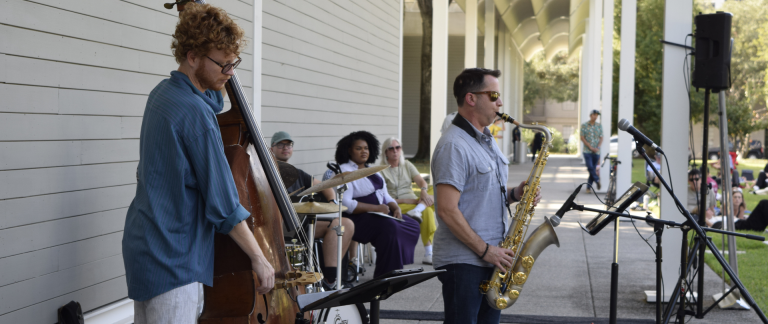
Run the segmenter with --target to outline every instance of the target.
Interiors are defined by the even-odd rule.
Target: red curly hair
[[[178,64],[186,61],[187,53],[191,51],[199,56],[207,55],[212,49],[222,50],[228,54],[234,54],[239,56],[241,48],[245,46],[244,32],[227,14],[224,10],[208,4],[202,5],[190,2],[181,13],[180,18],[173,36],[171,48]]]

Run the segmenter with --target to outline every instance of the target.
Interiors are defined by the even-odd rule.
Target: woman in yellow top
[[[420,225],[421,238],[425,248],[425,253],[422,263],[427,264],[432,264],[432,243],[437,226],[435,218],[433,197],[429,195],[427,182],[422,178],[414,165],[404,159],[400,140],[392,137],[385,140],[382,145],[382,155],[380,160],[382,165],[387,165],[391,167],[381,172],[386,182],[386,186],[389,194],[398,204],[403,214],[415,219]],[[418,197],[412,188],[411,182],[416,183],[421,189]]]
[[[496,118],[494,122],[494,123],[489,126],[489,131],[496,141],[497,145],[501,146],[500,140],[503,136],[503,131],[505,130],[505,126],[503,122],[500,118]]]

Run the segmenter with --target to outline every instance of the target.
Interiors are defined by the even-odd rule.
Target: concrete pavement
[[[586,223],[594,217],[594,213],[571,211],[565,215],[560,226],[556,228],[561,247],[550,246],[539,257],[518,301],[511,307],[503,311],[502,315],[531,315],[534,320],[525,321],[540,323],[551,321],[543,316],[553,316],[562,323],[575,322],[575,318],[591,318],[598,322],[606,322],[609,315],[611,264],[613,259],[614,230],[611,224],[595,236],[590,236],[581,229],[578,222]],[[618,318],[654,320],[656,306],[645,302],[644,290],[655,290],[655,255],[641,236],[648,238],[651,245],[655,246],[652,227],[642,222],[635,222],[637,230],[628,222],[620,222]],[[579,158],[572,156],[550,156],[541,181],[543,197],[531,226],[531,231],[543,221],[543,216],[553,215],[575,188],[587,179],[586,169]],[[434,278],[395,295],[381,303],[381,311],[429,311],[442,313],[443,307],[440,282]],[[691,319],[692,323],[758,323],[759,319],[754,311],[734,310],[722,310],[716,307],[702,319]],[[723,281],[707,266],[705,272],[705,308],[714,302],[710,295],[717,293]],[[516,185],[527,177],[531,170],[532,163],[520,165],[511,165],[509,186]],[[596,196],[582,192],[575,202],[595,208],[602,208]],[[423,320],[382,319],[381,323],[394,324],[439,323]],[[416,261],[420,261],[423,254],[423,246],[417,244]],[[370,265],[366,274],[360,282],[370,280],[373,270]],[[430,265],[414,264],[406,268],[422,267],[426,270],[434,270]],[[664,260],[664,262],[679,262],[679,260]],[[607,179],[603,179],[603,185],[607,185]]]

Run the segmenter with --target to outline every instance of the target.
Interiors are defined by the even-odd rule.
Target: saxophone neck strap
[[[482,146],[482,144],[478,137],[478,133],[474,127],[459,113],[453,118],[452,124],[455,125],[466,132],[469,135],[476,140],[477,143]],[[499,172],[498,167],[495,170],[496,177],[498,181],[500,190],[502,195],[504,205],[505,205],[510,215],[512,215],[510,205],[510,201],[507,196],[507,192],[506,187],[502,182]],[[485,149],[480,149],[493,161],[494,159],[489,155]],[[511,196],[513,200],[517,201],[514,195],[512,191]]]

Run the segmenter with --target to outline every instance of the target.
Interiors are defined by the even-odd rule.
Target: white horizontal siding
[[[170,50],[171,35],[178,19],[176,10],[165,10],[154,0],[45,0],[33,1],[13,0],[3,2],[0,16],[0,126],[0,323],[55,323],[55,310],[70,300],[80,301],[85,312],[127,296],[121,252],[122,228],[126,210],[135,193],[135,178],[142,116],[148,93],[177,66]],[[401,9],[397,0],[378,1],[324,0],[263,1],[262,124],[267,140],[277,130],[288,130],[297,142],[292,163],[314,175],[320,175],[334,155],[336,142],[351,131],[368,130],[382,139],[398,133],[400,31],[399,20]],[[225,9],[245,31],[247,41],[252,44],[253,12],[251,1],[217,0],[214,4]],[[237,71],[247,97],[252,100],[253,58],[251,45],[240,53],[244,61]]]
[[[299,0],[267,0],[262,3],[264,11],[262,65],[262,120],[264,133],[268,141],[276,131],[288,131],[295,141],[294,154],[289,162],[315,176],[322,175],[329,160],[333,160],[337,141],[352,131],[367,130],[382,139],[398,134],[400,72],[399,65],[400,52],[399,1]]]
[[[116,186],[36,196],[11,199],[0,200],[0,209],[4,212],[0,213],[0,231],[15,227],[54,220],[121,208],[128,207],[135,194],[136,188],[135,184]]]
[[[152,0],[88,0],[76,1],[54,0],[9,0],[0,6],[0,120],[0,323],[56,323],[56,309],[71,300],[78,300],[87,311],[127,297],[121,247],[122,233],[126,211],[135,193],[141,122],[148,94],[162,80],[178,67],[169,47],[179,14]],[[250,44],[253,40],[253,8],[250,1],[217,0],[216,5],[224,8],[243,29]],[[244,59],[237,71],[248,97],[252,98],[253,56],[250,45],[239,55]],[[329,80],[310,79],[305,81],[325,82]]]

